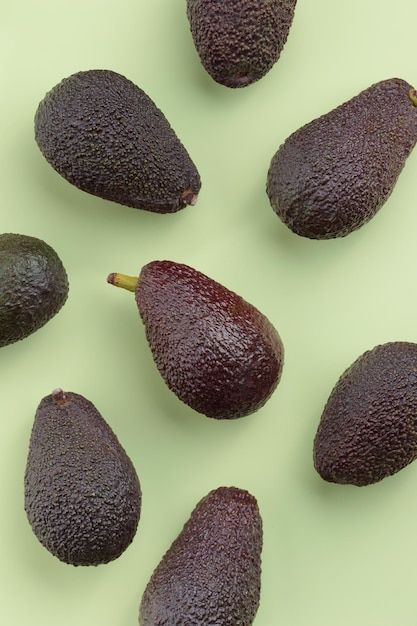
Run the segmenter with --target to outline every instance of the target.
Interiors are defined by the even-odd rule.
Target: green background
[[[417,466],[411,466],[376,485],[362,488],[326,484],[315,473],[312,462],[312,442],[325,401],[340,374],[363,351],[390,340],[417,341],[416,288],[416,193],[417,151],[411,155],[390,199],[370,223],[344,239],[314,242],[293,235],[272,212],[265,191],[266,173],[274,152],[291,132],[377,81],[395,76],[417,83],[415,23],[417,6],[413,0],[299,0],[286,47],[276,65],[259,83],[236,91],[216,84],[203,70],[192,42],[183,0],[36,0],[3,0],[0,12],[1,100],[0,133],[1,231],[23,233],[42,238],[55,248],[69,272],[70,296],[62,311],[39,332],[0,351],[0,503],[0,582],[2,623],[17,626],[131,626],[136,623],[140,598],[151,573],[200,498],[219,485],[234,485],[250,490],[258,500],[264,523],[262,596],[255,626],[417,626],[416,598],[417,578]],[[154,367],[132,295],[107,285],[106,276],[114,271],[137,275],[145,262],[164,258],[186,263],[210,275],[257,306],[275,324],[287,351],[282,379],[272,398],[256,415],[228,423],[211,420],[184,406],[167,388]],[[33,139],[33,117],[40,99],[61,79],[77,71],[97,68],[119,71],[145,90],[163,111],[195,161],[203,182],[198,204],[173,215],[157,215],[120,206],[83,193],[63,180],[44,160]],[[95,568],[75,568],[59,562],[38,543],[29,526],[23,508],[23,477],[30,431],[38,401],[58,386],[84,395],[93,402],[116,433],[135,465],[143,487],[143,512],[134,542],[117,561]]]

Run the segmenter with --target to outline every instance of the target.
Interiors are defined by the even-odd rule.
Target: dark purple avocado
[[[314,441],[314,465],[320,476],[328,482],[363,486],[378,482],[398,472],[417,458],[417,343],[399,341],[379,345],[361,355],[341,376],[332,390],[323,412]]]
[[[191,626],[251,626],[259,607],[261,584],[261,556],[263,540],[262,521],[256,499],[247,491],[234,487],[220,487],[207,495],[198,503],[184,527],[152,574],[141,600],[139,616],[139,626],[171,626],[175,624]]]
[[[302,127],[289,136],[272,158],[268,172],[266,190],[272,208],[284,224],[296,234],[312,239],[327,239],[345,236],[365,225],[385,203],[393,190],[407,158],[417,142],[417,92],[411,85],[399,78],[392,78],[372,85],[348,101]]]
[[[76,73],[64,79],[46,94],[37,109],[35,116],[35,139],[42,153],[50,165],[69,182],[83,191],[120,204],[157,213],[173,213],[187,206],[195,204],[201,185],[200,176],[189,154],[162,112],[144,91],[123,75],[109,70],[89,70]]]
[[[121,555],[131,543],[136,533],[141,511],[141,488],[136,471],[130,459],[111,428],[91,402],[81,395],[56,389],[49,395],[42,399],[37,409],[31,434],[24,480],[25,509],[28,520],[37,539],[47,550],[61,561],[76,566],[95,566],[113,561]]]
[[[248,86],[264,77],[278,60],[287,40],[294,16],[296,0],[222,0],[187,0],[187,13],[194,44],[202,64],[209,75],[218,83],[231,88],[239,88]]]
[[[182,401],[195,410],[209,417],[220,419],[234,419],[253,413],[262,407],[272,394],[279,382],[283,368],[284,348],[279,335],[271,323],[259,310],[232,291],[200,272],[186,265],[169,261],[153,261],[143,267],[138,280],[131,279],[139,312],[145,327],[147,339],[158,370],[168,386]],[[120,286],[119,277],[124,275],[113,274],[108,277],[108,282]]]

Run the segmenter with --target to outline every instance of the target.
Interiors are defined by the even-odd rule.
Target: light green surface
[[[299,1],[289,38],[278,63],[263,80],[245,89],[232,91],[213,82],[200,65],[189,31],[184,0],[90,0],[19,2],[3,0],[0,12],[1,98],[0,134],[1,231],[26,233],[45,239],[60,254],[70,277],[70,297],[58,316],[36,334],[0,351],[1,418],[0,453],[0,558],[1,622],[10,626],[131,626],[137,624],[138,605],[149,576],[200,498],[216,486],[232,484],[250,490],[258,500],[264,522],[262,598],[255,626],[416,626],[417,569],[417,464],[370,488],[344,487],[323,483],[312,467],[312,442],[324,403],[339,374],[363,351],[388,340],[417,340],[416,249],[417,152],[412,154],[389,201],[369,224],[342,240],[315,242],[292,235],[272,212],[264,189],[270,158],[289,133],[377,81],[395,75],[416,84],[416,3],[410,0]],[[163,258],[188,263],[233,289],[263,311],[277,327],[287,350],[282,381],[268,404],[255,415],[231,423],[215,422],[188,409],[166,388],[153,363],[132,295],[107,285],[108,272],[137,273],[147,261]],[[168,117],[199,169],[203,184],[198,204],[175,215],[155,215],[106,202],[78,191],[53,171],[40,154],[33,137],[33,117],[39,101],[61,79],[77,71],[95,68],[116,69],[144,89]],[[103,414],[132,458],[143,486],[143,512],[135,541],[118,561],[96,568],[76,568],[60,563],[36,541],[23,511],[23,475],[31,426],[38,401],[58,386],[86,395]]]

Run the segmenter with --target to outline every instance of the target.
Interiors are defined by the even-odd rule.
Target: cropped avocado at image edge
[[[4,347],[26,338],[47,324],[60,310],[67,300],[69,289],[68,277],[64,265],[56,252],[51,246],[41,239],[23,234],[9,233],[0,234],[0,347]]]
[[[377,346],[361,355],[342,375],[332,390],[323,412],[314,441],[314,465],[320,476],[328,482],[361,486],[373,484],[398,472],[417,458],[417,344],[410,342],[391,342]]]
[[[240,88],[249,86],[264,77],[278,60],[286,42],[294,17],[296,0],[270,0],[266,1],[252,0],[187,0],[187,15],[194,44],[202,65],[207,72],[217,83],[230,88]]]
[[[186,624],[197,626],[218,625],[251,626],[259,608],[261,585],[261,557],[263,541],[262,520],[256,499],[247,491],[234,487],[221,487],[212,491],[196,505],[184,527],[153,572],[141,599],[139,615],[139,626]]]
[[[417,92],[410,84],[398,77],[376,83],[345,103],[307,124],[290,135],[273,156],[268,170],[266,191],[272,208],[284,224],[297,235],[312,239],[328,239],[346,236],[370,221],[389,198],[408,157],[417,142]]]

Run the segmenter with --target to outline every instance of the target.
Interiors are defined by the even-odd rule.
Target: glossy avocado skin
[[[267,74],[279,57],[287,39],[294,15],[296,0],[225,0],[221,3],[217,0],[187,0],[187,14],[194,43],[202,64],[210,76],[218,83],[231,88],[245,87],[257,81]]]
[[[45,242],[35,237],[13,233],[0,234],[0,348],[27,337],[42,327],[53,317],[57,314],[67,300],[69,288],[68,277],[62,262],[53,248]]]
[[[288,137],[272,158],[267,177],[267,194],[273,209],[285,225],[296,234],[313,239],[327,239],[346,236],[368,222],[384,204],[390,195],[409,155],[417,140],[417,112],[415,89],[402,79],[394,78],[376,83],[352,99],[304,126]]]
[[[375,483],[399,471],[417,458],[417,344],[409,342],[390,342],[376,347],[360,356],[343,374],[333,389],[324,409],[314,441],[314,464],[317,471],[324,480],[336,483],[363,486]]]
[[[38,407],[32,429],[24,481],[25,493],[25,508],[28,520],[36,537],[45,548],[61,561],[76,566],[97,565],[107,563],[119,557],[131,543],[136,532],[141,510],[141,490],[138,478],[132,463],[113,432],[92,403],[79,394],[57,390],[43,398]]]
[[[253,413],[263,406],[277,386],[282,373],[284,350],[282,342],[277,332],[268,319],[253,306],[236,294],[202,273],[186,265],[169,261],[153,261],[142,268],[135,294],[136,302],[146,330],[146,335],[157,367],[168,386],[186,404],[209,417],[220,419],[233,419]]]
[[[189,155],[164,115],[145,92],[121,74],[108,70],[89,70],[76,73],[63,80],[50,91],[39,104],[35,117],[35,137],[40,150],[52,167],[68,181],[83,191],[120,204],[159,213],[173,213],[194,202],[201,187],[199,174]]]
[[[259,605],[261,584],[262,521],[256,499],[246,491],[235,487],[220,487],[210,493],[198,503],[184,527],[153,573],[142,597],[139,616],[139,626],[171,626],[175,624],[185,624],[189,626],[205,626],[212,624],[218,626],[250,626],[253,622]]]

